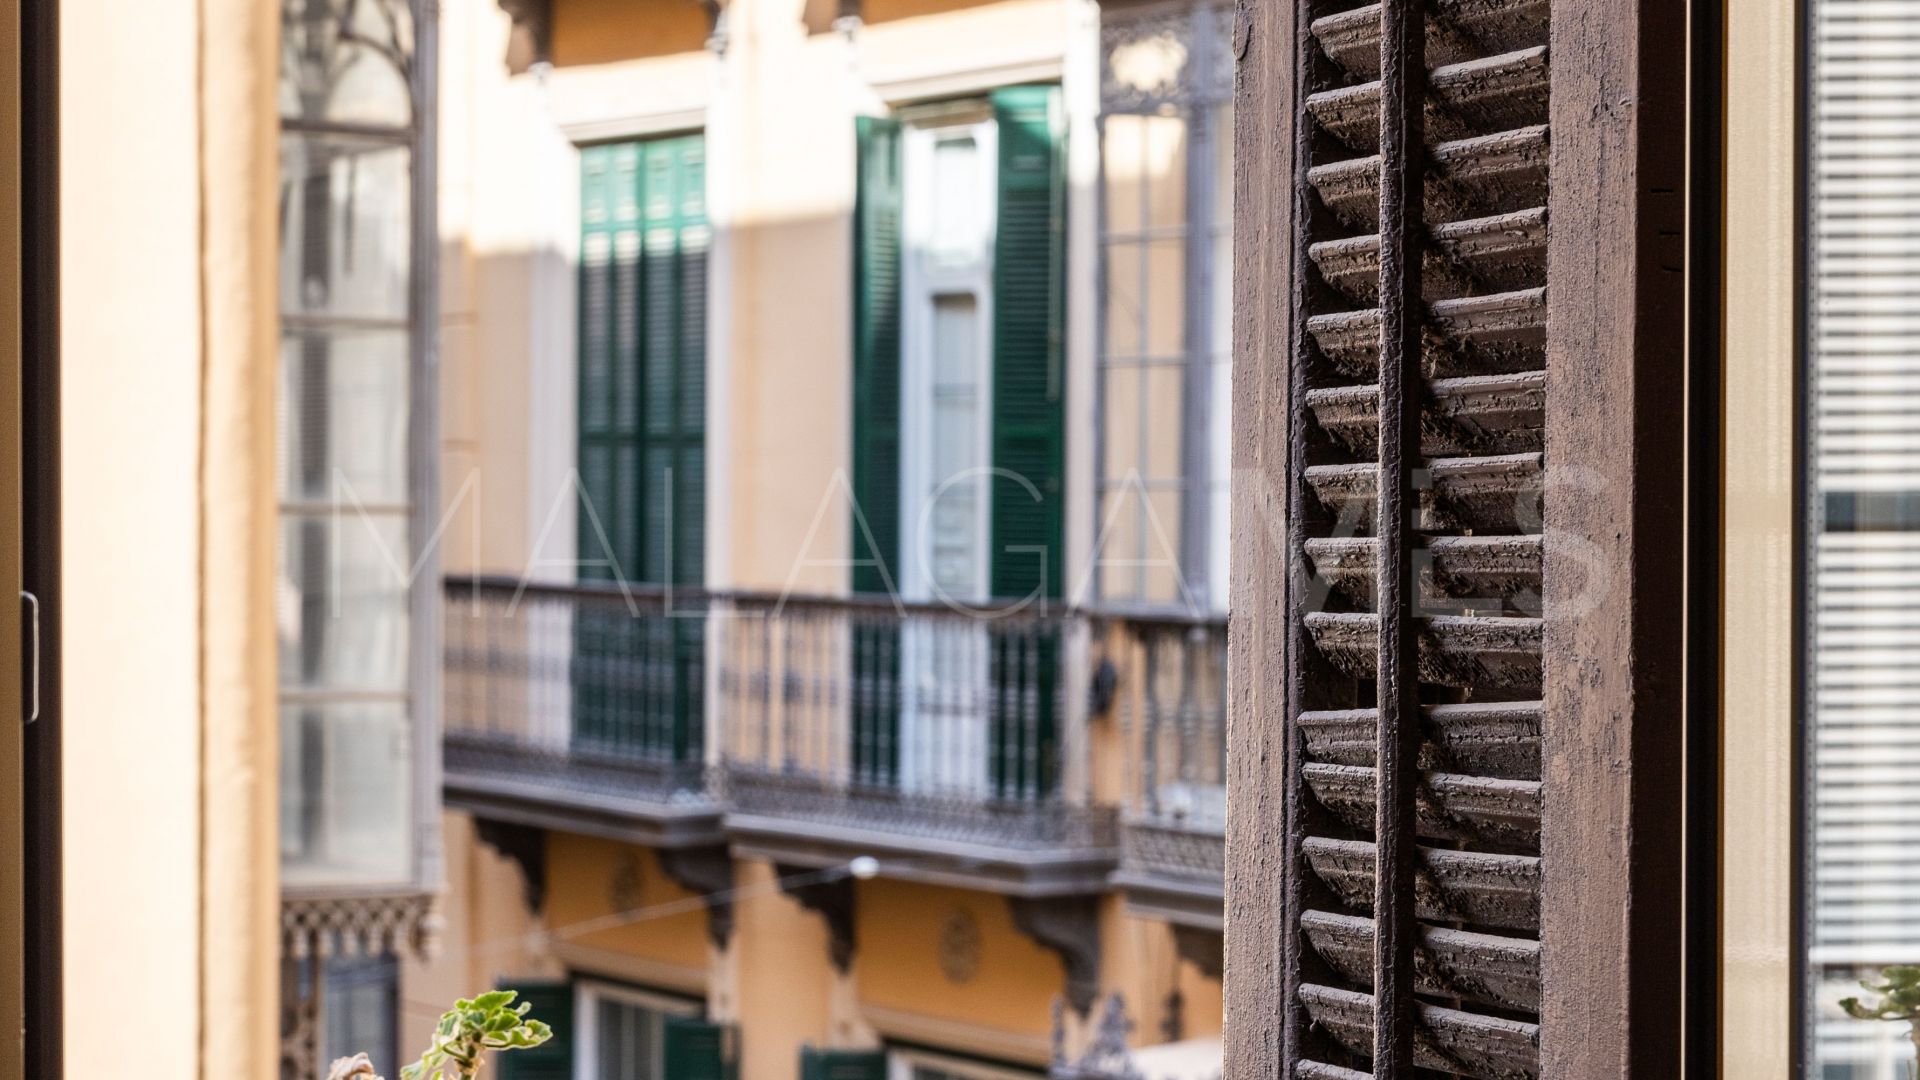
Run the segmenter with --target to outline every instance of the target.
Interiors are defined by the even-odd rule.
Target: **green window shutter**
[[[999,170],[994,287],[991,537],[991,589],[996,597],[1063,596],[1065,231],[1064,120],[1058,86],[1021,86],[998,89],[992,96],[998,134]],[[1046,629],[1014,629],[995,632],[991,649],[990,775],[997,798],[1024,801],[1049,796],[1057,782],[1058,634]]]
[[[704,207],[704,138],[695,135],[583,148],[578,400],[581,497],[577,546],[583,580],[611,580],[617,572],[633,583],[700,585],[704,582],[706,298],[711,231]],[[599,751],[691,762],[702,758],[703,629],[691,620],[635,619],[619,608],[576,613],[572,672],[575,741]],[[666,674],[635,684],[633,669]]]
[[[852,590],[861,593],[881,593],[897,587],[900,550],[900,456],[902,216],[901,125],[890,118],[862,117],[857,118],[858,172],[854,218],[853,407],[852,456],[853,493],[858,505],[850,536],[853,555]]]
[[[531,1004],[530,1016],[548,1024],[553,1034],[547,1042],[537,1047],[494,1053],[502,1080],[572,1080],[574,1067],[574,988],[569,982],[552,983],[525,983],[503,987],[518,991],[518,1001]]]
[[[887,1056],[884,1051],[848,1051],[824,1050],[804,1046],[801,1053],[800,1080],[887,1080],[888,1074]]]
[[[704,138],[695,135],[585,148],[582,152],[582,229],[579,318],[579,444],[583,502],[578,543],[582,564],[612,561],[629,581],[699,585],[704,578],[706,297],[711,232],[704,207]],[[611,579],[614,568],[582,565],[582,577]]]
[[[901,551],[900,484],[902,201],[901,125],[891,118],[857,118],[858,184],[854,217],[854,253],[852,490],[856,503],[850,534],[853,562],[851,586],[856,593],[886,593],[897,590]],[[855,784],[891,787],[897,782],[899,758],[899,634],[897,626],[883,621],[853,626],[852,758]]]
[[[668,1017],[664,1019],[663,1052],[665,1075],[669,1080],[732,1080],[737,1074],[736,1032],[732,1027],[681,1017]]]
[[[996,241],[993,276],[993,379],[992,592],[998,597],[1062,596],[1063,564],[1065,218],[1064,121],[1058,86],[1020,86],[997,89],[991,96],[998,129],[999,176]]]

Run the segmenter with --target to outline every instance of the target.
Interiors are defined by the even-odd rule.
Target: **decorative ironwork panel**
[[[1225,102],[1232,96],[1232,57],[1227,53],[1231,7],[1221,2],[1195,3],[1179,0],[1171,4],[1129,9],[1108,8],[1102,12],[1102,106],[1106,112],[1146,112],[1165,107],[1196,107]]]
[[[1401,1078],[1431,1072],[1496,1080],[1538,1076],[1541,617],[1540,578],[1544,408],[1548,79],[1546,0],[1389,0],[1375,5],[1299,0],[1295,109],[1297,290],[1292,310],[1290,504],[1289,742],[1283,1053],[1300,1076]]]

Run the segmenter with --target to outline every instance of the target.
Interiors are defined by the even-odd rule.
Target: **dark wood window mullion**
[[[1373,1075],[1381,1080],[1409,1077],[1413,1071],[1414,955],[1415,784],[1420,734],[1417,618],[1411,554],[1414,524],[1413,460],[1419,453],[1421,394],[1421,324],[1420,257],[1423,189],[1424,13],[1420,0],[1385,0],[1381,7],[1379,244],[1380,343],[1377,521],[1377,705],[1379,714],[1375,806],[1376,861],[1375,888]]]

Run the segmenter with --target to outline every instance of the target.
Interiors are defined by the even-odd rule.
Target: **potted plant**
[[[474,1080],[484,1063],[484,1051],[490,1049],[505,1051],[539,1046],[552,1036],[547,1024],[527,1016],[531,1003],[514,1004],[516,991],[498,990],[479,995],[474,999],[457,999],[453,1009],[440,1016],[432,1044],[419,1060],[402,1068],[401,1080]],[[380,1080],[365,1053],[335,1060],[330,1067],[328,1080]]]
[[[1889,966],[1881,971],[1881,982],[1862,981],[1861,987],[1880,996],[1868,1005],[1853,996],[1839,1001],[1841,1008],[1852,1018],[1864,1020],[1900,1020],[1909,1023],[1909,1037],[1914,1044],[1916,1053],[1915,1076],[1920,1078],[1920,966]]]

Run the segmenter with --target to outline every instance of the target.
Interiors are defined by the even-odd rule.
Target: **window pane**
[[[1144,473],[1146,467],[1141,455],[1141,388],[1142,369],[1130,365],[1104,369],[1103,376],[1105,383],[1103,427],[1105,456],[1103,479],[1110,484],[1123,482],[1130,473]]]
[[[390,54],[412,55],[412,27],[407,0],[283,0],[280,106],[282,117],[403,127],[411,121],[411,107],[405,72],[390,59]],[[342,25],[351,32],[342,36]]]
[[[982,212],[987,204],[983,196],[978,146],[971,136],[941,138],[934,146],[931,203],[932,220],[931,243],[933,258],[940,264],[963,264],[975,260],[984,243],[986,230]]]
[[[1179,116],[1152,116],[1143,118],[1146,126],[1140,165],[1147,191],[1146,208],[1146,227],[1157,230],[1183,230],[1188,224],[1188,210],[1186,197],[1187,161],[1187,127],[1185,119]]]
[[[1097,569],[1101,595],[1108,600],[1139,600],[1142,595],[1140,563],[1143,557],[1140,540],[1144,503],[1142,490],[1135,484],[1110,489],[1103,497],[1098,531],[1096,535],[1098,565]]]
[[[1146,181],[1141,165],[1148,117],[1120,114],[1107,116],[1103,122],[1102,138],[1103,142],[1106,229],[1112,234],[1127,235],[1142,230],[1145,218]]]
[[[297,884],[403,882],[411,875],[411,741],[404,700],[380,702],[283,703],[281,713],[281,843],[283,884]]]
[[[983,477],[978,473],[984,465],[981,336],[976,298],[969,294],[936,296],[933,303],[932,422],[927,488],[930,559],[929,576],[943,595],[971,599],[984,591],[986,558],[979,524],[985,520]]]
[[[405,145],[351,137],[299,134],[282,137],[280,283],[282,312],[291,317],[345,316],[360,319],[405,320],[409,309],[410,263],[410,152]]]
[[[660,1075],[660,1015],[639,1005],[608,998],[600,998],[596,1001],[595,1024],[595,1067],[592,1074],[598,1080],[656,1080]]]
[[[1184,357],[1186,349],[1184,318],[1184,302],[1186,283],[1186,242],[1184,237],[1153,241],[1147,249],[1145,340],[1146,353],[1156,358]]]
[[[1109,359],[1129,359],[1141,354],[1144,340],[1143,303],[1145,284],[1143,246],[1134,242],[1114,242],[1106,247],[1106,354]]]
[[[379,1069],[399,1063],[396,1035],[398,1000],[398,962],[391,954],[371,957],[348,956],[332,957],[325,960],[325,1002],[326,1034],[321,1061],[317,1063],[322,1073],[330,1061],[365,1051]]]
[[[291,333],[282,339],[277,446],[280,496],[285,500],[372,505],[396,505],[408,502],[409,335],[404,329],[326,330]]]
[[[360,513],[349,508],[337,514],[324,512],[283,515],[280,533],[280,577],[277,591],[280,682],[286,688],[342,690],[356,692],[405,690],[408,652],[407,518],[399,513]]]
[[[1143,599],[1154,604],[1172,604],[1184,602],[1192,586],[1186,583],[1179,565],[1179,543],[1183,500],[1178,490],[1149,490],[1145,505],[1145,531],[1142,537],[1144,593]]]
[[[1808,594],[1801,598],[1809,670],[1805,754],[1805,1021],[1808,1074],[1836,1080],[1892,1080],[1916,1076],[1915,1047],[1908,1023],[1850,1019],[1837,1003],[1846,996],[1876,1004],[1879,996],[1858,986],[1887,967],[1920,963],[1920,323],[1910,315],[1920,241],[1912,226],[1911,193],[1920,187],[1920,157],[1911,141],[1894,137],[1920,123],[1920,104],[1911,91],[1920,71],[1920,13],[1911,6],[1812,0],[1813,103],[1808,110],[1810,163],[1808,492],[1806,502]]]
[[[1185,371],[1182,364],[1154,364],[1145,369],[1144,418],[1142,433],[1145,443],[1141,464],[1142,472],[1151,479],[1178,483],[1184,475],[1182,456],[1184,424],[1183,420]],[[1170,526],[1173,535],[1179,535],[1178,522]]]

